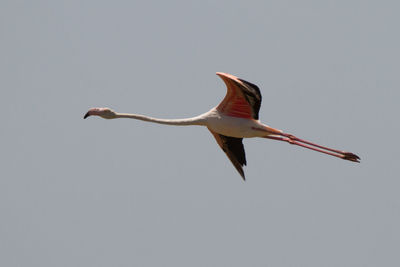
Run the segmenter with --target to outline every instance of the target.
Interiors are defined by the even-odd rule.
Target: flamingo
[[[242,142],[243,138],[247,138],[260,137],[285,142],[353,162],[360,162],[360,158],[356,154],[326,147],[301,139],[291,134],[286,133],[281,130],[273,128],[260,122],[259,117],[259,112],[262,98],[260,90],[256,85],[230,74],[218,72],[216,74],[223,80],[227,88],[227,92],[223,100],[219,105],[207,112],[196,117],[181,119],[162,119],[136,114],[118,113],[109,108],[92,108],[84,115],[84,119],[90,116],[98,116],[105,119],[127,118],[168,125],[184,126],[193,125],[206,126],[241,176],[245,181],[245,175],[243,169],[243,165],[247,165],[244,147]]]

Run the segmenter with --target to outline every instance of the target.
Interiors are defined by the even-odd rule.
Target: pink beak
[[[85,119],[90,116],[94,115],[98,115],[105,109],[103,108],[91,108],[84,116],[83,118]]]

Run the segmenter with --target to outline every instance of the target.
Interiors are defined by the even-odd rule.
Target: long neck
[[[116,113],[115,119],[116,118],[127,118],[140,120],[150,122],[161,124],[170,125],[182,126],[193,125],[204,125],[205,121],[203,117],[201,115],[196,117],[191,118],[179,119],[165,119],[155,118],[143,115],[136,114],[120,113]]]

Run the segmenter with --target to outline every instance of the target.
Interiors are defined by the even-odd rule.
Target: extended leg
[[[352,153],[338,150],[329,148],[312,143],[298,138],[292,135],[284,133],[281,133],[282,136],[272,135],[263,137],[265,138],[287,142],[290,144],[296,145],[309,149],[319,152],[323,153],[343,159],[355,162],[359,162],[360,158],[356,155]]]

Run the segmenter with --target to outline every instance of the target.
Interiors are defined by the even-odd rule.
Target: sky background
[[[0,105],[1,113],[0,144],[0,266],[144,266],[400,266],[399,124],[400,68],[399,1],[26,1],[1,0],[0,5]],[[269,125],[312,141],[356,153],[363,159],[359,165],[282,143],[263,139],[244,139],[248,165],[245,169],[247,181],[243,181],[208,131],[200,127],[174,127],[129,120],[81,119],[89,108],[107,106],[119,112],[136,113],[165,118],[181,118],[194,116],[209,110],[221,101],[226,91],[224,83],[215,75],[216,71],[230,73],[258,85],[264,95],[259,119]]]

